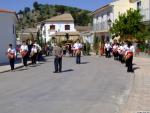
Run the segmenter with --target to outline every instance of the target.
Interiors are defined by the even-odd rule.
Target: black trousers
[[[76,58],[76,64],[80,64],[81,62],[81,55],[77,55]]]
[[[14,70],[14,66],[15,60],[14,58],[10,59],[9,58],[9,62],[10,64],[11,70]]]
[[[105,49],[106,57],[107,58],[111,57],[110,52],[110,48],[109,50]]]
[[[114,58],[114,60],[118,60],[118,52],[113,52]]]
[[[37,54],[35,54],[31,57],[32,63],[32,64],[36,64]]]
[[[127,72],[133,72],[133,65],[132,67],[133,56],[131,57],[130,58],[126,60],[127,70]]]
[[[27,65],[28,56],[27,55],[23,57],[23,62],[24,66],[28,66]]]
[[[54,62],[55,72],[59,72],[57,71],[61,72],[62,70],[62,57],[55,57]]]

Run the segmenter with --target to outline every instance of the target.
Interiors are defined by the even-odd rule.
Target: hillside
[[[46,19],[48,19],[54,16],[65,13],[71,13],[75,21],[75,25],[85,26],[89,24],[87,23],[91,23],[91,19],[89,15],[89,13],[92,11],[84,10],[79,8],[67,6],[61,5],[57,5],[41,4],[37,3],[39,2],[34,2],[33,5],[33,9],[28,8],[30,7],[25,7],[24,9],[19,11],[18,14],[23,14],[23,19],[20,21],[19,26],[23,25],[25,27],[35,27],[35,24],[38,22],[42,21]]]

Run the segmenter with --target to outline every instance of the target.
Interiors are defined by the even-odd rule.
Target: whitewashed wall
[[[109,29],[108,22],[106,22],[110,19],[113,23],[113,8],[111,7],[106,10],[100,12],[94,15],[93,20],[93,30],[96,31],[107,31]]]
[[[130,1],[128,0],[116,0],[116,1],[111,3],[112,6],[113,4],[113,12],[114,20],[117,19],[118,19],[119,14],[124,13],[131,8],[136,9],[136,7],[135,3],[128,2]]]
[[[8,46],[10,43],[14,45],[12,46],[16,46],[16,37],[15,28],[13,32],[13,26],[17,25],[16,24],[16,18],[14,14],[6,14],[0,13],[0,64],[5,63],[9,62],[8,61],[8,60],[5,53],[6,53]]]
[[[141,13],[143,16],[143,21],[150,21],[150,0],[142,0],[141,2],[141,6],[142,10],[141,8]]]
[[[42,36],[44,39],[45,37],[47,42],[52,38],[51,35],[55,34],[57,32],[72,32],[76,31],[75,26],[74,28],[74,23],[72,22],[48,22],[43,26],[42,31]],[[50,25],[55,25],[55,30],[50,30]],[[65,30],[65,25],[70,25],[70,30]]]

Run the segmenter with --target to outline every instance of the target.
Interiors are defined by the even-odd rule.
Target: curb
[[[149,90],[150,88],[150,83],[149,85],[150,78],[148,75],[147,77],[148,68],[146,68],[144,67],[150,64],[145,64],[147,60],[149,61],[149,59],[146,58],[146,59],[142,57],[140,58],[141,57],[136,57],[136,59],[135,63],[138,64],[136,65],[142,69],[135,71],[134,76],[135,76],[134,78],[132,89],[129,95],[126,103],[122,106],[121,107],[121,113],[148,113],[150,112],[145,112],[146,110],[150,110],[147,108],[149,108],[148,106],[150,105],[149,102],[146,102],[150,99],[148,95],[149,94],[150,94]],[[144,111],[141,111],[142,110]]]
[[[4,73],[9,72],[12,70],[10,68],[3,71],[0,71],[0,73]],[[14,68],[17,69],[24,67],[22,63],[21,65],[20,65]],[[33,63],[29,62],[28,65],[31,65]]]

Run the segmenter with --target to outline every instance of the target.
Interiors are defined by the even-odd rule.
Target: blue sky
[[[24,9],[24,7],[28,7],[32,8],[32,5],[34,1],[38,1],[36,2],[44,4],[46,3],[51,4],[58,4],[77,7],[84,9],[92,10],[92,11],[112,1],[113,0],[1,0],[0,7],[0,9],[7,9],[16,11],[16,12],[20,10],[20,9]]]

